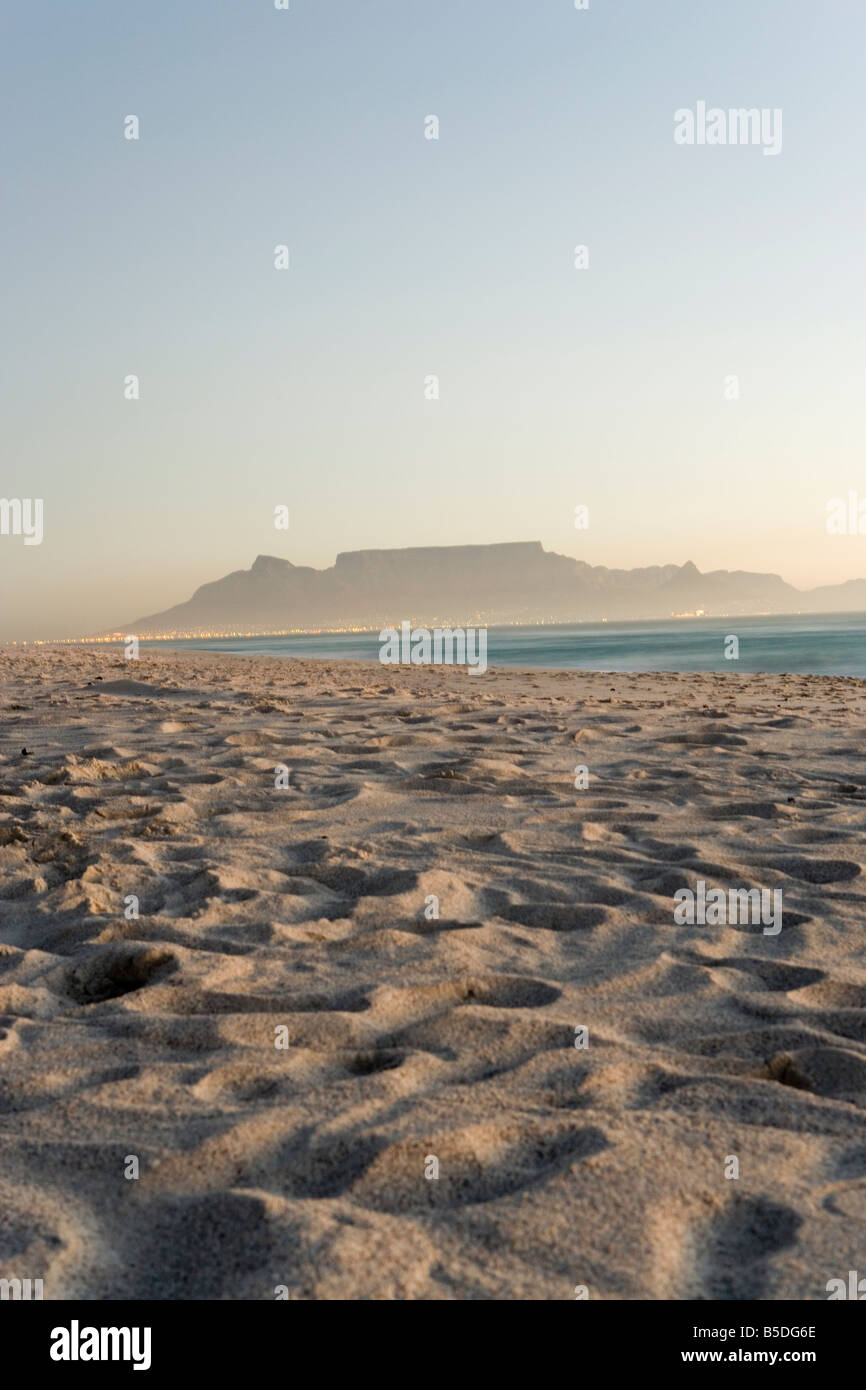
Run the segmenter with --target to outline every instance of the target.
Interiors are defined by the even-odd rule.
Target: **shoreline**
[[[268,653],[257,651],[221,651],[208,648],[187,648],[167,647],[162,651],[145,650],[139,658],[118,660],[116,654],[101,647],[70,647],[62,645],[24,648],[0,644],[0,658],[42,658],[47,655],[66,656],[71,650],[80,655],[102,654],[118,668],[129,673],[130,680],[150,660],[223,660],[234,657],[246,662],[275,663],[278,669],[291,662],[319,669],[326,662],[338,667],[361,667],[383,675],[402,672],[416,674],[428,671],[451,673],[458,678],[468,675],[466,664],[433,663],[384,663],[364,657],[327,655],[321,656]],[[515,664],[489,662],[484,671],[470,679],[479,685],[488,675],[534,677],[586,679],[647,679],[746,681],[844,681],[866,686],[866,677],[841,673],[781,671],[754,671],[742,669],[713,670],[639,669],[632,670],[565,667],[519,666]]]

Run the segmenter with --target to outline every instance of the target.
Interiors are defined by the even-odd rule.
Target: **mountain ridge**
[[[778,575],[739,570],[701,572],[693,561],[625,570],[598,566],[545,549],[538,540],[482,545],[410,547],[339,552],[333,566],[320,570],[266,554],[258,554],[249,570],[237,570],[200,586],[187,601],[129,623],[124,630],[142,636],[174,633],[257,632],[389,625],[408,619],[418,624],[521,623],[662,618],[701,611],[709,616],[743,616],[760,613],[866,611],[866,579],[857,579],[809,590],[797,590]]]

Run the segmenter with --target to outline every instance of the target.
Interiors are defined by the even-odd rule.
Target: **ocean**
[[[487,666],[638,672],[730,671],[823,674],[866,677],[866,614],[793,615],[733,618],[705,618],[490,628],[488,632]],[[304,658],[378,660],[380,647],[378,631],[259,637],[182,639],[165,642],[141,642],[141,647],[190,649]],[[737,639],[738,657],[727,658],[724,651],[733,649],[732,636]]]

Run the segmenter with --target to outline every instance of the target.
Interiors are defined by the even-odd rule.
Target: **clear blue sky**
[[[2,22],[4,109],[0,130],[6,174],[2,399],[5,434],[0,496],[44,498],[43,544],[0,535],[1,638],[51,636],[116,625],[186,598],[195,586],[270,553],[322,567],[351,548],[539,539],[548,548],[614,567],[693,560],[702,568],[767,568],[805,586],[866,574],[866,538],[825,534],[826,500],[866,486],[864,443],[866,200],[863,177],[866,10],[860,0],[592,0],[584,13],[568,0],[297,0],[283,13],[269,0],[88,0],[87,4],[9,0]],[[774,158],[755,147],[678,147],[673,139],[675,109],[708,105],[783,109],[783,150]],[[291,269],[273,269],[275,244],[290,246]],[[273,529],[276,504],[290,506],[289,533]],[[124,400],[124,377],[140,376],[141,400]],[[424,400],[424,376],[440,376],[440,400]],[[590,246],[589,270],[573,269],[575,244]],[[123,139],[126,115],[139,116],[140,141]],[[578,503],[590,507],[589,531],[573,529]],[[424,140],[424,118],[439,117],[440,140]],[[725,377],[739,376],[740,400],[724,399]]]

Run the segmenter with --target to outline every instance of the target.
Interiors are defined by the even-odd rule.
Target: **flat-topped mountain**
[[[626,570],[607,569],[544,550],[539,541],[496,544],[352,551],[338,554],[335,565],[321,571],[261,554],[249,570],[236,571],[198,588],[189,600],[166,611],[140,618],[123,630],[143,636],[176,633],[254,632],[392,625],[407,619],[418,624],[448,623],[455,624],[659,618],[702,610],[709,615],[866,610],[866,579],[801,592],[776,575],[736,571],[700,572],[693,563]]]

